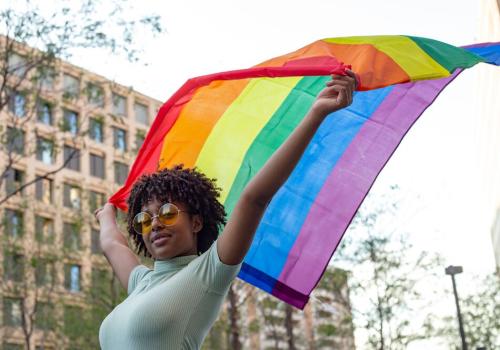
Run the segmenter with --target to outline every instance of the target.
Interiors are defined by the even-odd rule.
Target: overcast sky
[[[140,36],[140,43],[145,48],[144,59],[150,66],[142,68],[121,64],[109,57],[83,55],[75,58],[75,62],[157,98],[164,101],[187,79],[191,77],[226,70],[245,68],[278,55],[294,50],[320,38],[359,35],[392,34],[404,34],[430,37],[457,45],[464,45],[475,41],[478,16],[478,0],[422,0],[418,1],[386,0],[379,2],[367,0],[338,1],[334,0],[286,1],[281,0],[265,1],[259,0],[245,1],[216,0],[212,1],[135,1],[134,13],[152,13],[161,15],[166,33],[162,36],[154,39]]]

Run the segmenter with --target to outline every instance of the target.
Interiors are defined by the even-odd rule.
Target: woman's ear
[[[203,227],[203,221],[200,215],[197,214],[193,216],[192,219],[193,232],[198,233]]]

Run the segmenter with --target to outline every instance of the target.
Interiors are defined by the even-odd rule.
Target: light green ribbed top
[[[231,283],[240,270],[242,263],[235,265],[228,265],[221,262],[217,250],[217,240],[209,249],[200,256],[194,255],[176,257],[171,259],[154,261],[154,270],[140,264],[131,271],[128,284],[128,297],[111,312],[102,322],[99,333],[100,346],[104,350],[159,350],[200,349],[204,339],[212,325],[216,320]]]

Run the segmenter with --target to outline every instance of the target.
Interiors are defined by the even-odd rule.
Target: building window
[[[105,195],[102,193],[94,191],[90,191],[89,194],[89,205],[91,213],[92,213],[97,209],[103,206],[105,201]]]
[[[124,184],[127,178],[128,174],[128,166],[123,163],[114,161],[114,171],[115,183],[116,183],[120,185]]]
[[[50,90],[54,88],[54,82],[57,75],[57,74],[56,70],[52,67],[46,66],[41,65],[36,68],[37,70],[37,82],[42,89],[46,90]]]
[[[55,240],[54,221],[51,219],[39,216],[35,216],[35,238],[38,243],[53,243]]]
[[[20,327],[22,324],[22,300],[18,298],[9,298],[3,297],[3,313],[4,315],[3,324],[7,326],[14,327]]]
[[[44,101],[40,100],[38,101],[37,110],[37,117],[38,121],[44,124],[49,125],[53,125],[53,111],[52,104],[49,104],[51,103]]]
[[[144,142],[145,138],[145,132],[141,130],[137,130],[136,135],[136,151],[137,153]]]
[[[8,62],[7,60],[8,68],[8,74],[12,74],[21,77],[25,76],[27,69],[27,63],[26,58],[16,53],[11,53],[8,57]]]
[[[14,193],[17,195],[24,193],[24,190],[20,188],[24,185],[25,179],[25,172],[18,169],[10,168],[6,170],[5,178],[6,194],[10,195]]]
[[[104,142],[103,125],[103,121],[95,118],[90,118],[89,125],[89,135],[91,139],[97,142],[102,143]]]
[[[113,106],[112,113],[118,116],[126,116],[126,98],[118,94],[114,93],[113,93],[112,97],[113,101]]]
[[[79,228],[77,224],[73,223],[66,223],[66,221],[63,225],[64,237],[64,247],[70,250],[74,251],[78,251],[80,248],[80,239]]]
[[[19,92],[11,92],[10,96],[9,97],[9,104],[8,102],[9,111],[12,113],[17,117],[21,117],[25,116],[26,110],[26,98],[24,94]]]
[[[75,209],[81,209],[81,189],[77,186],[65,183],[64,186],[64,196],[63,203],[65,207]]]
[[[36,262],[35,275],[36,284],[38,287],[47,286],[53,286],[55,282],[55,267],[53,262],[47,261],[39,258]]]
[[[125,97],[115,93],[113,93],[113,114],[120,116],[126,116],[126,99]]]
[[[77,98],[79,94],[79,79],[73,76],[66,74],[64,74],[63,79],[63,88],[64,92],[63,97],[67,99],[70,99]]]
[[[37,345],[35,346],[35,350],[55,350],[54,347],[50,346],[48,346],[44,344],[45,345]],[[50,329],[53,331],[56,329],[54,328],[55,329]],[[23,349],[25,348],[21,349],[21,350],[25,350]],[[54,322],[56,322],[55,320]]]
[[[4,341],[2,350],[24,350],[24,345],[11,343],[5,343]]]
[[[74,111],[66,109],[64,109],[63,112],[63,131],[68,131],[75,136],[78,132],[79,128],[78,113]]]
[[[91,175],[99,178],[104,179],[105,177],[105,161],[104,157],[99,155],[93,154],[91,152],[90,157],[90,171]]]
[[[102,252],[100,245],[100,240],[99,235],[100,237],[100,231],[96,229],[92,228],[91,231],[91,253],[94,254],[101,254]]]
[[[76,306],[64,305],[64,312],[63,316],[64,324],[63,333],[71,340],[76,340],[81,334],[82,308]]]
[[[139,103],[135,103],[134,106],[135,118],[137,122],[142,124],[144,125],[148,125],[148,107],[145,105]]]
[[[50,179],[43,178],[39,177],[39,180],[37,180],[35,185],[36,199],[46,204],[51,204],[53,201],[53,181]]]
[[[102,269],[98,269],[93,267],[91,271],[91,287],[95,290],[99,290],[103,288],[107,281],[109,276],[107,270]]]
[[[37,329],[49,331],[55,331],[56,327],[55,309],[53,304],[45,302],[37,301],[37,310],[35,316],[35,326]],[[51,349],[44,346],[43,350]],[[42,349],[42,347],[37,347],[34,349]]]
[[[3,265],[4,269],[4,281],[20,282],[24,280],[24,257],[20,254],[9,252],[5,252]]]
[[[126,134],[125,130],[119,128],[113,127],[114,143],[114,148],[118,150],[124,152],[127,150]]]
[[[22,212],[15,210],[5,209],[5,231],[9,237],[16,239],[22,237],[23,233],[23,216]]]
[[[104,108],[104,93],[103,88],[93,83],[87,83],[86,91],[87,101],[93,106]]]
[[[37,153],[36,158],[46,164],[50,165],[54,163],[54,142],[51,140],[45,138],[39,137],[37,139]]]
[[[7,137],[6,141],[7,147],[8,152],[12,152],[20,155],[24,155],[24,148],[25,132],[21,129],[11,127],[7,127]]]
[[[80,171],[80,150],[77,149],[73,147],[66,145],[64,146],[63,155],[65,167],[66,168],[76,171]]]
[[[73,292],[79,292],[80,290],[80,267],[79,265],[71,264],[66,264],[65,267],[65,287],[68,291]]]

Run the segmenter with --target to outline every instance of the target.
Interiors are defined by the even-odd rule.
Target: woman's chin
[[[159,247],[161,248],[156,248],[155,247],[153,256],[158,260],[170,259],[171,257],[176,256],[166,247]]]

